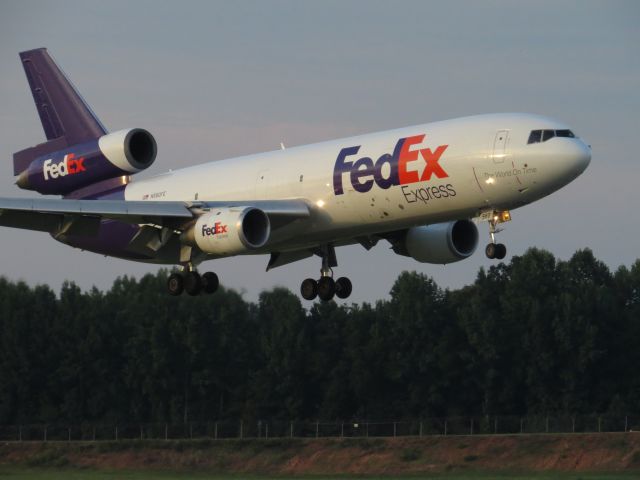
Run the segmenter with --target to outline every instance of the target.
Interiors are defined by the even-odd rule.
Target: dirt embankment
[[[224,473],[277,474],[412,474],[462,470],[487,471],[640,471],[640,434],[630,433],[610,434],[541,435],[519,436],[471,436],[408,438],[346,439],[284,439],[169,441],[131,441],[84,443],[41,442],[7,443],[0,445],[0,464],[51,467],[78,467],[102,469],[162,469]]]

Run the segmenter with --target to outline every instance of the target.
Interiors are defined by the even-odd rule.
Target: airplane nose
[[[564,160],[564,166],[562,169],[564,172],[562,176],[568,181],[571,181],[581,175],[586,169],[590,163],[591,159],[591,147],[580,139],[573,139],[570,141],[565,143],[562,148]]]
[[[575,155],[575,161],[577,169],[580,173],[584,172],[590,163],[591,159],[591,146],[587,144],[580,140],[577,151]]]
[[[583,173],[591,162],[591,148],[579,138],[559,138],[550,140],[547,145],[548,149],[545,156],[544,169],[549,175],[548,180],[551,184],[565,185],[572,181]]]

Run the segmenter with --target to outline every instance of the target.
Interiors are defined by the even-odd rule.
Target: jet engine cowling
[[[156,142],[151,133],[146,130],[139,128],[122,130],[102,136],[98,140],[98,146],[100,151],[108,161],[123,171],[131,173],[136,173],[149,167],[155,160],[157,152],[157,147]]]
[[[269,218],[264,211],[254,207],[230,207],[226,208],[214,209],[200,216],[192,227],[183,234],[182,239],[184,243],[196,246],[204,252],[224,256],[234,255],[261,248],[269,241],[271,230]]]
[[[478,244],[479,235],[477,227],[474,223],[468,220],[460,220],[449,222],[409,228],[401,240],[394,244],[393,249],[398,254],[411,257],[422,263],[445,264],[459,261],[469,257],[475,252]]]
[[[136,128],[110,133],[96,139],[43,154],[30,162],[27,168],[20,173],[16,182],[20,188],[36,191],[43,194],[66,194],[108,179],[134,174],[151,166],[156,158],[157,147],[154,137],[145,129]]]

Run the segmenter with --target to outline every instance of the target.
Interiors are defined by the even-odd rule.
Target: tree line
[[[167,296],[164,289],[169,271],[139,278],[118,277],[107,292],[94,288],[84,293],[77,284],[64,283],[58,296],[47,286],[30,286],[0,278],[0,425],[51,422],[184,422],[235,419],[305,420],[398,419],[459,415],[638,413],[640,392],[640,261],[612,272],[588,250],[577,251],[569,261],[558,260],[549,252],[533,248],[523,255],[480,271],[472,284],[456,290],[442,289],[427,275],[406,271],[396,279],[388,298],[372,303],[341,305],[331,302],[304,306],[297,295],[282,287],[262,292],[257,303],[248,302],[236,291],[222,288],[213,295],[192,298]]]

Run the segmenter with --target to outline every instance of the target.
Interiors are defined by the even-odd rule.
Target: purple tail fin
[[[72,84],[50,56],[45,48],[41,48],[33,50],[21,52],[20,56],[46,137],[48,142],[14,153],[14,175],[18,175],[27,168],[35,158],[70,146],[99,138],[108,132]]]

